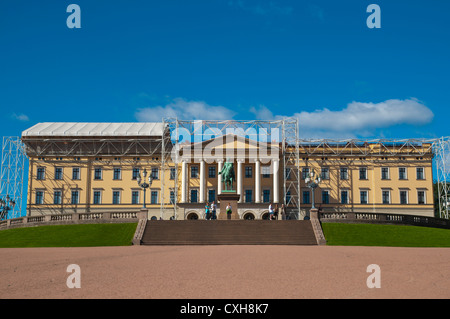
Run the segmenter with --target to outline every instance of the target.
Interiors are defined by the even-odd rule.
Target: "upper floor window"
[[[94,169],[94,180],[101,180],[102,178],[102,168],[98,167]]]
[[[245,166],[245,177],[247,178],[251,178],[252,176],[252,166]]]
[[[173,180],[175,179],[176,173],[176,168],[170,168],[170,179]]]
[[[55,180],[62,180],[63,178],[63,168],[61,167],[55,167]]]
[[[191,178],[198,178],[199,172],[199,167],[197,165],[193,165],[192,167],[191,165]]]
[[[340,179],[343,180],[348,180],[348,168],[340,168]]]
[[[132,180],[137,180],[137,179],[140,174],[140,168],[136,168],[136,167],[132,169]]]
[[[75,180],[80,180],[80,168],[78,167],[73,167],[72,170],[72,179]]]
[[[406,167],[400,167],[399,170],[399,180],[407,180],[407,171]]]
[[[39,180],[44,180],[45,178],[45,167],[39,167],[37,168],[37,172],[36,179]]]
[[[208,166],[208,177],[211,178],[215,178],[216,176],[216,166],[210,165],[212,166]]]
[[[389,168],[385,167],[381,168],[381,179],[384,180],[388,180],[389,178]]]
[[[114,168],[113,171],[113,179],[116,180],[121,180],[121,168]]]
[[[417,179],[419,180],[423,180],[425,179],[424,172],[424,168],[422,167],[418,167],[417,169],[416,167],[416,171]]]
[[[329,180],[330,178],[330,174],[329,169],[328,167],[324,167],[322,168],[321,169],[321,179],[324,180]]]
[[[270,176],[270,166],[263,166],[261,167],[262,173],[262,177],[265,178],[269,178]]]
[[[159,172],[158,168],[155,168],[155,167],[151,169],[151,174],[152,180],[158,180],[159,178]]]
[[[309,168],[305,167],[306,168],[302,168],[302,179],[305,180],[308,176],[309,178],[309,170],[310,172]]]
[[[361,167],[359,170],[359,179],[362,180],[366,180],[368,179],[367,174],[367,168],[365,167]]]

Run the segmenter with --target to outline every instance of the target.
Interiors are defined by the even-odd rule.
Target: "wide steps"
[[[293,220],[279,221],[257,220],[184,220],[182,221],[148,220],[142,239],[142,245],[317,245],[317,243],[310,220]]]

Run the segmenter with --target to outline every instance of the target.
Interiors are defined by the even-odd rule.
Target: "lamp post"
[[[15,205],[15,201],[7,195],[6,194],[5,200],[1,198],[0,199],[0,220],[3,220],[7,218],[8,212],[8,211],[13,209]]]
[[[152,180],[151,173],[148,178],[148,184],[146,181],[147,172],[145,168],[142,174],[143,176],[142,180],[140,174],[137,177],[137,182],[139,186],[143,189],[143,197],[144,195],[143,202],[143,207],[145,210],[146,206],[145,201],[145,197],[146,189],[150,187],[152,183]]]
[[[315,177],[315,175],[314,170],[312,170],[309,175],[305,178],[305,182],[310,189],[311,189],[312,195],[312,205],[311,209],[315,209],[315,189],[320,185],[318,184],[322,181],[320,177],[321,176]]]

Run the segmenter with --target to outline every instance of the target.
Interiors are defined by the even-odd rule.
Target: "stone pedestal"
[[[240,195],[235,193],[224,193],[222,190],[222,194],[218,195],[218,197],[220,212],[218,219],[223,220],[232,219],[233,220],[239,219],[238,210],[238,202],[240,198]],[[231,216],[226,216],[228,215],[226,212],[226,207],[230,204],[232,208],[232,212]]]

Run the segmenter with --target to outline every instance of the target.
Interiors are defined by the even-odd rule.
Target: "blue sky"
[[[2,135],[20,135],[23,130],[39,122],[127,122],[160,120],[164,115],[188,119],[265,119],[293,116],[299,117],[301,137],[346,137],[379,138],[435,137],[448,136],[450,53],[449,1],[439,0],[418,1],[380,0],[330,1],[244,0],[143,1],[55,0],[36,1],[4,0],[0,7],[0,104],[1,108],[0,129]],[[81,7],[81,29],[68,29],[66,7],[73,2]],[[366,7],[373,2],[381,7],[381,29],[368,29]]]

